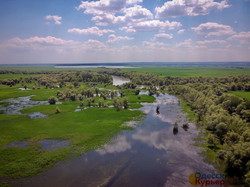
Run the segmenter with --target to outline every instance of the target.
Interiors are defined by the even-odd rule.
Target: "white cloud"
[[[98,50],[107,48],[107,46],[103,43],[97,40],[88,40],[84,42],[80,47],[80,49],[91,49]]]
[[[166,43],[160,42],[155,42],[145,41],[143,42],[143,46],[144,48],[153,49],[167,49],[167,47]]]
[[[78,42],[70,40],[64,40],[59,38],[51,37],[53,36],[42,37],[34,36],[36,37],[31,37],[26,39],[22,39],[17,37],[17,38],[10,39],[10,40],[6,42],[6,45],[9,47],[13,47],[20,48],[18,47],[25,48],[30,48],[38,46],[52,46],[69,45],[75,45],[81,43],[79,42]]]
[[[49,15],[44,18],[49,21],[53,21],[55,25],[56,24],[58,25],[61,24],[62,17],[61,17],[57,15]]]
[[[110,33],[114,33],[115,31],[108,29],[100,29],[97,27],[92,27],[85,29],[73,28],[68,30],[69,33],[84,34],[84,35],[89,34],[95,35],[102,36],[105,34]]]
[[[156,18],[176,17],[181,16],[192,16],[205,15],[214,10],[222,10],[222,9],[230,7],[230,6],[227,1],[228,0],[223,0],[219,2],[217,2],[213,0],[174,0],[170,1],[166,1],[162,7],[157,7],[155,8],[156,14]]]
[[[132,40],[135,38],[124,36],[117,36],[113,34],[111,34],[110,36],[109,34],[108,41],[106,42],[111,43],[112,43],[124,40]]]
[[[209,36],[217,36],[230,35],[234,34],[233,28],[231,26],[225,25],[220,24],[212,22],[209,22],[201,24],[197,27],[192,27],[192,31],[193,29],[197,34]]]
[[[185,29],[182,29],[178,31],[177,34],[183,34],[185,31]]]
[[[193,47],[192,43],[192,39],[187,39],[182,42],[177,44],[176,47],[180,47],[189,48]]]
[[[127,26],[120,28],[120,30],[128,32],[157,32],[161,31],[161,32],[166,30],[167,29],[172,30],[178,27],[182,26],[183,25],[179,22],[174,22],[176,21],[171,22],[167,21],[164,22],[159,20],[148,20],[150,21],[145,21],[133,23],[131,23]]]
[[[135,6],[127,8],[122,9],[120,12],[122,15],[116,16],[116,15],[111,13],[107,13],[100,15],[95,15],[92,19],[92,21],[95,21],[97,25],[103,26],[119,24],[126,24],[130,22],[136,22],[154,18],[153,17],[153,15],[148,9],[141,7],[143,6],[136,5]]]
[[[147,19],[151,19],[153,18],[153,14],[147,9],[142,7],[142,6],[137,5],[129,8],[124,9],[123,12],[125,13],[125,17],[136,20],[139,21],[137,20],[142,20],[146,18]]]
[[[224,40],[204,40],[202,41],[197,41],[196,43],[200,45],[204,45],[215,44],[224,44],[227,42]]]
[[[159,34],[155,34],[153,40],[155,40],[161,38],[172,39],[173,37],[173,35],[171,34],[161,33],[157,33]]]
[[[232,36],[228,38],[228,40],[232,40],[237,41],[243,44],[246,43],[250,43],[250,32],[241,32],[236,34],[235,34]]]
[[[132,4],[136,4],[141,2],[144,0],[102,0],[98,1],[82,1],[80,5],[78,6],[77,10],[83,9],[85,10],[84,13],[87,14],[102,15],[108,13],[115,13],[120,11],[127,6]]]

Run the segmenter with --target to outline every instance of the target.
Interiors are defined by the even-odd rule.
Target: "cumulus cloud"
[[[188,39],[184,40],[184,41],[177,44],[176,47],[190,48],[193,47],[192,43],[192,39]]]
[[[144,41],[143,43],[143,47],[147,49],[158,49],[156,50],[161,49],[167,49],[167,47],[166,43],[160,42],[156,42]]]
[[[53,23],[58,25],[61,24],[62,17],[61,17],[57,15],[49,15],[44,18],[47,20],[53,22]],[[49,21],[48,23],[50,23]]]
[[[33,51],[38,50],[38,51],[42,50],[46,50],[63,51],[65,52],[69,50],[75,51],[100,50],[107,49],[108,47],[104,43],[97,40],[89,40],[82,42],[75,41],[71,40],[65,40],[63,39],[50,36],[44,37],[40,37],[34,36],[36,37],[26,38],[28,39],[14,38],[9,40],[2,44],[6,49],[16,49],[20,50]]]
[[[132,7],[122,9],[120,13],[123,15],[116,16],[116,15],[111,13],[107,13],[100,15],[95,15],[92,19],[92,21],[95,21],[97,25],[104,26],[128,23],[131,22],[141,21],[154,18],[153,17],[153,14],[147,9],[142,7],[142,6],[137,5]]]
[[[79,9],[77,10],[84,9],[84,13],[87,14],[102,15],[108,13],[115,13],[120,11],[124,8],[129,5],[136,4],[141,2],[144,0],[102,0],[98,1],[82,1],[80,5],[76,8]]]
[[[36,37],[31,37],[26,39],[22,39],[17,37],[9,40],[9,41],[6,42],[6,44],[8,47],[12,47],[31,48],[37,46],[53,46],[70,45],[75,45],[81,43],[79,42],[78,42],[70,40],[65,40],[58,38],[50,36],[45,37],[41,37],[35,36]]]
[[[159,34],[155,34],[153,40],[160,39],[158,38],[172,39],[173,37],[173,35],[171,34],[161,33],[157,33]]]
[[[124,36],[117,36],[113,34],[111,34],[110,36],[109,34],[108,41],[106,42],[110,43],[114,43],[119,41],[128,40],[132,40],[135,38]]]
[[[182,26],[183,25],[179,22],[177,22],[173,21],[173,22],[156,20],[148,20],[150,21],[145,21],[133,23],[131,23],[127,26],[120,28],[120,30],[128,32],[157,32],[161,31],[161,32],[166,30],[167,29],[172,30],[178,27]]]
[[[244,44],[245,43],[250,43],[250,32],[241,32],[236,34],[235,34],[228,38],[228,40],[230,40],[239,41],[239,42]]]
[[[69,33],[81,34],[85,35],[90,34],[99,36],[103,36],[105,34],[110,33],[114,33],[115,31],[108,29],[100,29],[97,27],[92,27],[85,29],[73,28],[68,30]]]
[[[210,12],[214,10],[222,10],[222,9],[230,7],[230,6],[227,1],[228,0],[223,0],[219,2],[217,2],[213,0],[171,0],[173,1],[169,1],[165,2],[163,6],[155,8],[156,14],[156,18],[176,17],[181,16],[191,16],[206,15]]]
[[[192,27],[192,31],[193,30],[198,34],[208,36],[217,36],[230,35],[234,34],[233,28],[231,26],[225,25],[220,24],[212,22],[209,22],[201,24],[197,27]]]
[[[182,29],[178,31],[177,34],[183,34],[185,31],[185,29]]]
[[[224,40],[204,40],[202,41],[197,41],[196,43],[200,45],[204,45],[215,44],[224,44],[227,42]]]
[[[91,49],[98,50],[107,48],[107,47],[104,43],[97,40],[90,40],[92,39],[85,41],[80,47],[84,49]]]

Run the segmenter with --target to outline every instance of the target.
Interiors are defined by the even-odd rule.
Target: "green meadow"
[[[224,67],[177,67],[167,67],[165,66],[161,67],[157,66],[154,66],[150,67],[145,67],[133,68],[121,69],[124,71],[129,71],[148,72],[153,73],[159,75],[165,76],[182,77],[199,77],[197,76],[206,77],[222,77],[229,76],[246,75],[250,75],[250,68],[244,68]]]
[[[242,98],[246,99],[250,101],[250,92],[242,91],[230,91],[232,92],[228,92],[241,98]]]
[[[82,153],[86,151],[95,149],[106,142],[121,130],[130,129],[127,127],[122,125],[125,121],[138,120],[143,114],[139,111],[133,111],[127,110],[117,111],[112,108],[90,108],[82,111],[76,112],[73,111],[76,105],[73,103],[60,106],[63,111],[59,114],[54,113],[56,106],[45,105],[25,110],[24,112],[39,111],[45,114],[49,114],[49,117],[31,120],[28,116],[20,115],[11,115],[1,114],[0,119],[1,123],[0,128],[0,158],[0,177],[21,177],[34,175],[41,171],[45,168],[50,167],[59,160],[64,159],[71,153]],[[57,150],[40,150],[40,147],[35,142],[45,139],[64,140],[69,140],[71,146]],[[9,147],[4,146],[9,143],[26,140],[30,143],[27,148]]]

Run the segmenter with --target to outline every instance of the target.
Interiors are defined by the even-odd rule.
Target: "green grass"
[[[66,158],[73,150],[79,153],[94,149],[107,142],[112,137],[120,131],[127,128],[121,125],[126,121],[134,120],[141,116],[143,112],[139,111],[121,110],[119,112],[112,108],[90,108],[86,110],[78,112],[69,111],[73,108],[73,103],[60,106],[63,112],[61,113],[48,116],[50,117],[31,120],[26,116],[20,115],[9,115],[1,114],[0,119],[1,123],[0,128],[1,133],[0,136],[0,177],[21,177],[34,175],[41,171],[45,168],[50,167],[59,160]],[[45,139],[70,140],[71,148],[65,148],[54,151],[41,151],[35,143],[36,142]],[[22,140],[28,140],[31,145],[27,148],[8,148],[3,146],[11,142],[20,141]],[[27,112],[40,110],[46,113],[51,114],[55,106],[49,105],[45,107],[40,106],[27,110]]]
[[[223,77],[227,76],[246,75],[250,75],[250,68],[245,68],[241,69],[237,68],[217,67],[142,67],[140,68],[134,68],[122,69],[122,71],[133,71],[144,72],[148,72],[164,76],[183,77],[192,77],[196,76],[207,77]]]
[[[0,74],[0,80],[7,79],[16,79],[20,78],[33,77],[40,76],[42,75],[27,74]]]
[[[29,113],[40,112],[46,115],[54,115],[56,111],[56,108],[59,107],[62,113],[69,112],[71,112],[75,110],[79,104],[79,102],[63,102],[62,104],[48,105],[41,105],[29,108],[28,108],[21,110],[21,112],[27,114]]]
[[[225,166],[222,160],[219,159],[217,155],[220,150],[222,149],[222,145],[217,145],[217,147],[215,148],[207,143],[208,135],[212,133],[204,129],[199,129],[202,130],[202,131],[197,138],[194,139],[196,143],[195,142],[195,146],[202,148],[202,154],[204,158],[205,162],[212,164],[217,169],[222,172],[223,172],[225,168],[224,168]]]
[[[227,93],[230,93],[241,98],[242,98],[246,99],[250,101],[250,92],[242,91],[232,91]]]
[[[191,110],[191,109],[187,104],[185,100],[181,99],[180,106],[182,110],[187,116],[187,117],[190,121],[195,122],[197,121],[197,117],[194,111]]]
[[[23,97],[25,96],[36,95],[31,99],[34,100],[40,101],[49,100],[47,99],[51,96],[55,96],[57,92],[57,91],[62,90],[61,88],[53,89],[47,89],[43,88],[34,90],[20,90],[19,88],[23,87],[20,85],[16,85],[13,87],[6,86],[4,85],[0,85],[0,100],[11,98]]]

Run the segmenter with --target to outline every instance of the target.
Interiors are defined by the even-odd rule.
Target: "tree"
[[[52,104],[50,105],[55,104],[56,104],[57,100],[58,99],[54,96],[50,96],[48,100],[49,104]]]
[[[207,142],[209,142],[207,143],[213,145],[213,147],[217,147],[218,143],[219,145],[219,140],[218,139],[215,135],[211,134],[209,134]]]
[[[216,126],[216,132],[215,130],[216,135],[221,139],[219,140],[223,140],[224,135],[228,132],[228,128],[226,124],[222,122],[221,122],[217,125]]]
[[[137,89],[135,91],[135,95],[139,95],[140,91],[141,90]]]
[[[123,104],[123,100],[121,98],[116,97],[113,99],[113,103],[114,107],[118,110],[116,111],[120,111],[122,108]]]
[[[232,132],[228,132],[225,137],[225,143],[226,143],[230,145],[235,144],[239,142],[241,137],[240,136],[238,133]]]
[[[123,98],[123,105],[124,109],[128,109],[129,107],[129,102],[127,98]]]
[[[98,102],[98,106],[100,107],[104,107],[104,99],[102,98],[100,98]]]
[[[61,111],[59,107],[57,105],[56,110],[55,114],[56,112],[56,114],[61,113]]]
[[[250,142],[240,142],[240,143],[232,145],[227,147],[225,159],[226,167],[226,171],[229,176],[234,176],[242,178],[244,176],[249,174],[247,174],[250,170]],[[248,177],[250,176],[245,176]]]

